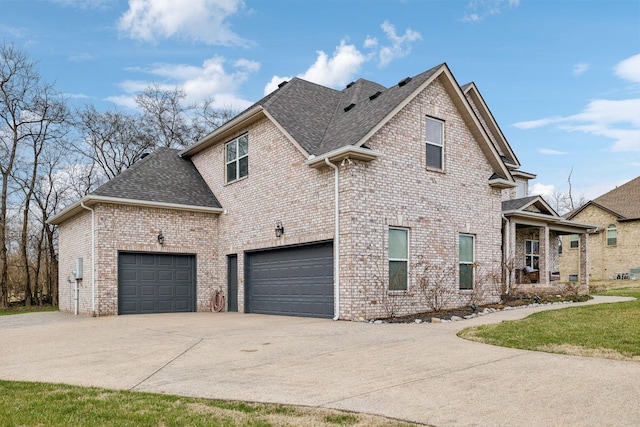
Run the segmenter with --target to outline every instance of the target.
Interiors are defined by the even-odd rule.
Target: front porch
[[[514,291],[544,293],[560,292],[566,289],[567,284],[560,284],[559,257],[562,251],[560,235],[577,235],[580,249],[580,263],[578,279],[576,283],[578,293],[584,294],[588,293],[589,286],[588,263],[588,233],[597,226],[567,220],[558,215],[539,195],[503,202],[503,244],[505,284],[508,292]]]

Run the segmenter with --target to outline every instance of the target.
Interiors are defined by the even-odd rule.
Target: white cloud
[[[614,69],[615,74],[620,77],[631,82],[636,83],[640,83],[640,53],[633,56],[622,61],[618,63]]]
[[[544,148],[540,148],[538,151],[539,153],[547,155],[564,155],[568,154],[567,152],[551,149]]]
[[[225,19],[236,14],[243,5],[242,0],[129,0],[129,9],[119,18],[118,27],[121,32],[127,36],[137,40],[154,43],[161,39],[180,37],[212,45],[221,45],[230,46],[234,45],[245,46],[251,44],[237,35],[231,29]]]
[[[583,74],[587,71],[589,70],[590,66],[589,64],[584,62],[579,62],[581,63],[578,63],[573,66],[572,73],[574,76],[578,76]]]
[[[576,131],[607,138],[614,141],[609,150],[614,151],[640,151],[640,97],[617,100],[597,99],[589,102],[581,113],[563,117],[552,117],[515,123],[514,126],[521,129],[531,129],[551,125],[555,125],[560,129],[567,131]],[[640,83],[640,53],[622,61],[614,67],[615,74],[624,79],[634,83]]]
[[[539,183],[535,183],[531,188],[530,190],[530,194],[533,195],[539,195],[545,197],[551,197],[555,194],[556,190],[556,189],[555,185],[547,185]]]
[[[344,38],[337,47],[331,57],[323,51],[317,51],[316,61],[302,74],[297,75],[301,78],[322,85],[336,88],[344,86],[356,77],[363,64],[377,58],[380,66],[384,66],[393,60],[408,55],[411,51],[411,43],[422,39],[421,34],[410,29],[405,30],[404,34],[399,36],[394,26],[387,21],[380,25],[390,44],[382,46],[378,39],[368,35],[363,44],[364,48],[374,50],[366,54],[362,52],[353,44],[348,44]],[[284,77],[275,75],[266,85],[264,91],[265,95],[277,89],[280,83],[291,79],[291,77]]]
[[[131,69],[129,70],[148,74],[154,78],[147,80],[128,80],[120,83],[121,88],[125,94],[109,97],[108,100],[126,108],[137,108],[133,97],[152,83],[157,83],[161,88],[171,90],[176,87],[182,89],[186,95],[185,101],[189,103],[201,101],[205,99],[213,99],[213,108],[225,108],[242,109],[250,106],[251,102],[243,99],[237,94],[241,85],[249,78],[250,73],[257,71],[260,67],[259,63],[243,59],[237,60],[233,65],[233,69],[229,72],[225,67],[225,62],[224,58],[217,56],[205,60],[200,67],[186,64],[156,64],[146,69]]]
[[[93,55],[92,55],[88,53],[80,53],[78,54],[73,54],[68,57],[69,60],[73,62],[84,62],[91,61],[94,59]]]
[[[307,71],[297,76],[305,80],[322,85],[332,87],[337,87],[344,86],[351,81],[360,70],[362,64],[369,60],[369,56],[363,54],[353,45],[348,45],[343,39],[330,58],[324,51],[317,51],[317,59]],[[275,75],[265,87],[264,92],[265,95],[277,89],[279,84],[283,82],[291,79],[291,77],[283,77]]]
[[[489,16],[499,14],[506,8],[516,7],[520,5],[520,0],[471,0],[467,5],[463,20],[469,22],[478,22]]]
[[[379,59],[379,66],[387,66],[391,61],[397,58],[401,58],[407,55],[411,52],[411,43],[423,39],[420,33],[409,28],[405,32],[401,37],[397,35],[395,27],[386,20],[381,26],[392,46],[384,46],[378,51]],[[366,40],[365,42],[365,48],[367,45]]]

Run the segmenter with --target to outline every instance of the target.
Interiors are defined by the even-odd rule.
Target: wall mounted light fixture
[[[276,221],[275,234],[276,237],[281,237],[284,233],[284,228],[281,221],[277,220],[279,221]]]
[[[162,232],[162,230],[160,230],[158,235],[157,238],[159,244],[162,245],[164,242],[164,236]]]

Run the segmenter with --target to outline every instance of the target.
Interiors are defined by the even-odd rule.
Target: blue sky
[[[218,106],[241,109],[258,100],[281,81],[296,76],[338,89],[361,77],[388,86],[446,61],[460,85],[474,80],[525,170],[538,175],[532,188],[542,194],[568,190],[567,178],[572,168],[573,195],[593,199],[640,174],[640,0],[362,0],[283,1],[245,0],[0,0],[0,39],[11,42],[37,60],[41,74],[77,104],[91,103],[102,109],[129,109],[136,92],[153,82],[171,88],[181,86],[190,101],[213,98]]]

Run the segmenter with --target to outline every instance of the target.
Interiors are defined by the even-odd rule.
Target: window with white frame
[[[248,134],[245,134],[229,142],[225,146],[226,170],[226,182],[228,183],[248,175]]]
[[[539,240],[525,240],[525,266],[532,268],[534,270],[539,270]]]
[[[426,120],[426,166],[433,169],[444,170],[444,123],[443,121],[427,117]]]
[[[616,246],[617,244],[617,229],[616,225],[612,224],[607,227],[606,234],[607,242],[607,246]]]
[[[409,230],[398,228],[389,228],[389,290],[393,291],[400,290],[407,290],[408,280],[409,244]]]
[[[474,249],[475,239],[473,235],[463,234],[459,234],[459,290],[469,290],[473,289],[474,275]]]
[[[570,243],[569,247],[572,249],[574,249],[579,247],[579,236],[576,234],[574,234],[569,236],[569,243]]]

